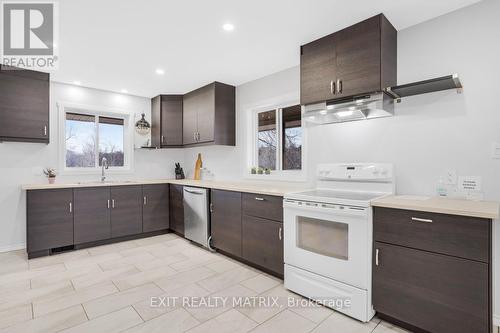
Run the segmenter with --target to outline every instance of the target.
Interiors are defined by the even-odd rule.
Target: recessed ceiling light
[[[127,94],[128,92],[129,91],[125,89],[121,89],[121,93]]]
[[[165,73],[165,71],[163,69],[159,68],[155,70],[156,74],[160,75],[164,75]]]
[[[226,23],[222,26],[225,31],[233,31],[234,29],[234,25],[230,23]]]
[[[76,85],[81,85],[81,81],[73,81],[73,84]]]

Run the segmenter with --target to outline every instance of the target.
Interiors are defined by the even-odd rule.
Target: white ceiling
[[[149,97],[162,93],[183,93],[215,80],[236,85],[297,65],[299,61],[299,46],[320,37],[382,12],[386,15],[398,30],[405,28],[479,1],[474,0],[265,0],[65,0],[60,2],[60,39],[59,43],[60,61],[59,71],[52,73],[52,80],[67,83],[80,81],[83,86],[119,92],[123,89],[134,95]],[[225,32],[221,26],[228,21],[236,25],[233,32]],[[154,73],[156,68],[165,69],[165,75],[161,76]]]

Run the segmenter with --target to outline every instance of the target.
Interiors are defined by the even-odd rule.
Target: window
[[[110,168],[122,169],[127,166],[128,156],[126,147],[128,142],[127,137],[127,127],[128,119],[127,115],[122,116],[94,114],[93,112],[86,112],[82,110],[73,110],[64,112],[64,132],[65,137],[64,144],[64,169],[69,170],[90,170],[100,168],[103,157],[107,159]]]
[[[301,108],[299,104],[294,106],[259,112],[257,113],[256,140],[257,138],[255,164],[259,167],[277,171],[284,170],[302,170],[302,139],[303,135],[301,121]]]

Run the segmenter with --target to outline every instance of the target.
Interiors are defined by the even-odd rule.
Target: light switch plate
[[[460,176],[458,179],[458,190],[463,192],[480,191],[481,191],[482,176]]]

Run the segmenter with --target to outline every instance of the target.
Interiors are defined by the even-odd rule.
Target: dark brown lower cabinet
[[[143,185],[143,232],[147,232],[165,230],[169,228],[169,184],[155,184],[153,185]]]
[[[111,233],[110,212],[111,208],[110,187],[97,187],[93,188],[74,188],[74,240],[75,244],[97,241],[111,238]]]
[[[243,215],[242,222],[242,255],[243,259],[256,264],[281,276],[284,274],[283,245],[283,223],[251,216]]]
[[[33,252],[72,245],[73,241],[73,189],[56,189],[54,190],[39,190],[27,192],[27,250],[28,254]]]
[[[230,254],[241,257],[242,253],[242,225],[241,221],[242,217],[241,202],[242,194],[238,192],[218,190],[211,190],[211,226],[212,246]]]
[[[183,185],[170,184],[170,191],[169,195],[170,199],[170,229],[175,232],[179,234],[184,235],[184,219],[183,196]]]
[[[491,332],[490,303],[490,278],[489,265],[486,263],[413,249],[379,242],[375,242],[375,253],[373,265],[373,303],[376,311],[388,316],[426,331],[438,333],[443,332]]]
[[[119,186],[111,187],[111,237],[119,237],[142,233],[142,211],[143,205],[142,188],[139,184],[138,186]]]

